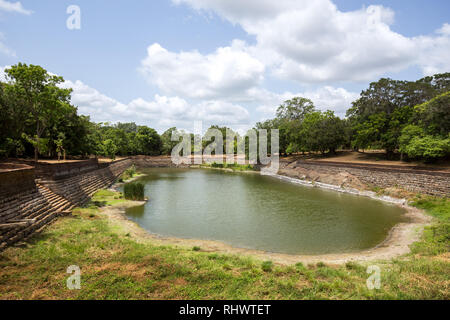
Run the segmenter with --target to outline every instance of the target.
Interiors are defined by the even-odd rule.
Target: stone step
[[[12,219],[25,213],[38,207],[38,208],[45,203],[45,199],[43,198],[39,198],[28,202],[23,206],[17,208],[11,209],[6,212],[2,212],[4,213],[0,216],[0,221],[6,221]]]
[[[88,202],[92,195],[100,189],[111,186],[116,181],[118,176],[122,173],[131,165],[131,161],[123,161],[102,169],[62,180],[52,181],[38,180],[35,189],[11,197],[0,199],[0,224],[5,225],[0,230],[0,251],[6,247],[23,239],[27,239],[33,234],[42,230],[46,225],[59,216],[67,214],[67,211]]]
[[[42,202],[41,202],[35,207],[28,208],[27,210],[19,211],[17,211],[13,213],[6,217],[5,221],[6,221],[14,219],[25,219],[33,212],[38,211],[47,206],[49,204],[44,200],[46,199],[42,199]]]
[[[25,203],[33,199],[39,196],[38,195],[35,191],[35,193],[28,194],[24,196],[19,199],[15,199],[12,201],[8,203],[1,206],[0,211],[0,215],[4,212],[12,209],[16,209]]]

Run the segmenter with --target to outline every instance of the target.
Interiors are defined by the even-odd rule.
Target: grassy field
[[[258,261],[251,258],[203,252],[199,247],[182,249],[169,246],[158,246],[148,242],[136,241],[119,225],[111,221],[99,211],[99,206],[114,205],[124,201],[120,194],[103,190],[96,194],[89,206],[74,210],[73,217],[60,218],[43,232],[21,246],[10,248],[0,254],[0,299],[450,299],[450,256],[449,251],[450,203],[449,199],[417,198],[414,204],[435,217],[435,223],[425,231],[423,239],[413,246],[411,254],[392,261],[381,261],[364,264],[349,263],[343,266],[329,266],[322,263],[311,265],[278,266],[268,261]],[[74,264],[81,268],[81,290],[70,290],[66,288],[67,268]],[[366,271],[369,264],[381,267],[381,289],[369,290],[365,284],[369,276]]]

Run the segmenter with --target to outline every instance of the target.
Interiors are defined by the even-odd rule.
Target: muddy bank
[[[327,185],[332,185],[337,186],[343,188],[350,188],[360,190],[369,190],[368,186],[355,176],[347,172],[331,173],[302,167],[298,162],[294,161],[295,162],[280,161],[280,168],[277,175],[301,180],[305,181],[306,186],[308,182],[312,182],[323,183]]]

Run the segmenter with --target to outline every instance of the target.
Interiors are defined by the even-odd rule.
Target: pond
[[[145,170],[147,175],[139,180],[145,184],[145,194],[150,200],[146,205],[127,209],[126,214],[128,218],[136,222],[151,233],[166,236],[190,239],[217,240],[236,247],[291,254],[318,254],[353,252],[375,247],[386,239],[390,230],[397,224],[405,220],[403,216],[405,210],[400,207],[365,197],[297,185],[271,177],[248,173],[233,173],[215,170],[201,169],[158,169]]]

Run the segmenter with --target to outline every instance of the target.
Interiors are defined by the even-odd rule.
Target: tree
[[[118,129],[123,131],[127,133],[135,132],[136,133],[138,129],[136,124],[134,122],[130,123],[120,123],[119,121],[115,127]]]
[[[114,160],[117,152],[117,147],[114,143],[112,139],[108,139],[102,142],[103,155],[109,157]]]
[[[402,151],[406,153],[410,158],[421,158],[428,162],[432,162],[449,154],[450,152],[450,134],[448,138],[443,138],[428,135],[420,137],[417,136],[412,138],[406,146],[402,147]]]
[[[289,154],[301,151],[306,151],[304,147],[303,136],[300,134],[303,120],[307,115],[312,113],[316,110],[312,101],[302,97],[295,97],[286,101],[277,109],[277,118],[263,122],[256,123],[256,128],[268,130],[268,140],[269,138],[268,146],[270,149],[270,138],[271,140],[270,130],[275,129],[279,129],[279,142],[280,154]]]
[[[161,155],[161,145],[162,145],[160,136],[158,134],[155,130],[145,126],[140,126],[137,133],[136,137],[139,153],[143,155]]]
[[[305,118],[302,124],[301,134],[304,138],[304,147],[311,151],[319,151],[323,154],[327,151],[334,153],[345,141],[345,129],[344,122],[331,111],[322,112],[316,111],[305,116]]]
[[[64,149],[65,135],[62,133],[60,133],[57,140],[55,140],[55,143],[57,147],[56,149],[58,156],[58,160],[59,162],[62,154],[63,156],[64,162],[66,159],[66,150]]]
[[[424,103],[438,95],[450,90],[450,73],[446,73],[424,78],[414,82],[406,81],[400,81],[389,79],[380,79],[379,81],[371,83],[368,89],[362,92],[360,97],[347,112],[350,121],[353,125],[354,138],[352,142],[355,147],[362,148],[369,146],[377,146],[386,150],[389,159],[399,146],[398,139],[403,128],[410,123],[413,115],[413,106]],[[427,115],[431,117],[434,112],[428,112]],[[441,106],[448,106],[445,101]],[[449,116],[442,108],[444,115]]]
[[[450,91],[449,91],[434,98],[429,101],[417,106],[414,108],[415,114],[414,120],[427,130],[428,133],[434,135],[447,135],[450,131]]]
[[[267,130],[267,146],[268,150],[271,150],[271,130],[279,130],[279,150],[280,154],[286,154],[290,142],[290,138],[289,134],[288,127],[284,122],[277,118],[271,120],[267,120],[263,122],[258,122],[256,125],[256,130]],[[259,148],[259,133],[258,135],[258,150]]]
[[[25,150],[23,143],[22,134],[25,130],[27,121],[28,113],[24,106],[23,99],[14,93],[9,84],[0,82],[0,155],[8,157],[12,155],[15,156],[21,155]]]
[[[57,115],[63,104],[69,104],[71,89],[62,89],[57,86],[64,81],[63,78],[50,74],[40,66],[28,65],[20,63],[5,70],[9,84],[8,88],[13,91],[16,96],[23,98],[24,104],[33,117],[35,129],[35,136],[31,138],[35,142],[33,143],[34,149],[35,161],[38,161],[39,150],[42,145],[41,137],[51,119]]]
[[[178,132],[176,127],[172,127],[164,132],[161,136],[162,150],[162,154],[166,155],[170,155],[173,149],[178,143],[177,141],[172,141],[172,136],[174,132]]]
[[[301,97],[296,97],[286,101],[278,108],[277,113],[277,117],[278,119],[302,121],[306,115],[316,110],[313,103],[311,100]]]

